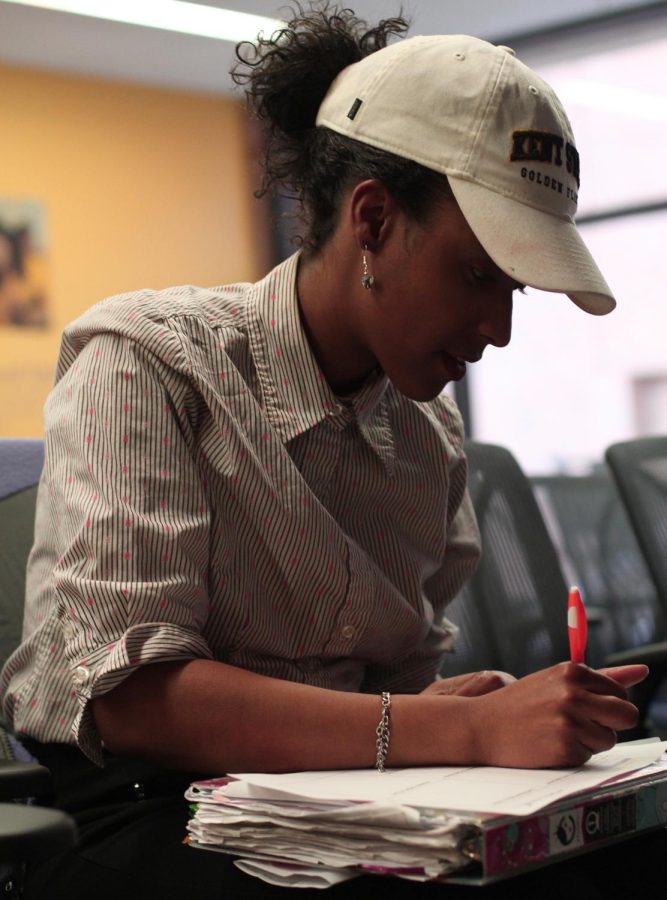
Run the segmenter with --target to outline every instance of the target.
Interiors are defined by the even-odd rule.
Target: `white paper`
[[[350,869],[341,869],[333,870],[320,867],[311,867],[291,865],[287,863],[274,863],[257,859],[244,859],[234,861],[235,866],[245,873],[256,877],[270,884],[282,887],[297,888],[311,888],[324,889],[359,876],[360,872]]]
[[[216,788],[193,784],[187,793],[188,799],[196,799],[197,808],[187,827],[191,844],[195,847],[233,853],[244,858],[261,859],[309,868],[345,869],[353,867],[419,878],[432,877],[461,868],[468,861],[460,848],[461,835],[469,833],[470,826],[451,813],[430,815],[413,808],[367,803],[350,804],[345,808],[336,802],[327,813],[322,804],[302,804],[292,801],[236,800],[223,797]],[[305,886],[300,877],[290,875],[290,885]],[[269,876],[284,883],[286,872],[278,872]]]
[[[527,815],[568,796],[597,787],[607,781],[645,767],[658,760],[667,746],[667,741],[646,744],[620,743],[610,750],[596,755],[581,768],[536,770],[487,767],[431,767],[387,770],[383,773],[372,770],[315,771],[275,775],[252,773],[232,775],[233,781],[218,790],[227,797],[236,798],[344,803],[355,802],[373,802],[431,810],[452,810],[475,814]]]

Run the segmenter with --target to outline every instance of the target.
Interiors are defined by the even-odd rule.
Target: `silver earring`
[[[366,253],[368,249],[368,245],[364,244],[362,255],[362,259],[363,273],[361,279],[361,283],[364,289],[371,290],[375,281],[374,277],[371,273],[370,275]]]

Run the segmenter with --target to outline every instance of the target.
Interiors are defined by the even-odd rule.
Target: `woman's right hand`
[[[477,763],[485,765],[532,768],[575,767],[583,764],[595,753],[610,749],[617,742],[616,732],[636,725],[638,710],[628,701],[626,688],[643,680],[648,672],[647,666],[627,666],[599,672],[582,665],[566,662],[529,675],[490,693],[470,698],[473,727],[473,742],[472,755]]]

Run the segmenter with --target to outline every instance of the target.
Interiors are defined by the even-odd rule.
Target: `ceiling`
[[[233,45],[227,42],[112,22],[48,10],[16,6],[0,0],[0,64],[40,68],[124,81],[218,94],[229,93],[232,87],[228,72],[233,60]],[[534,32],[636,8],[657,5],[643,0],[559,0],[558,4],[525,0],[403,0],[403,10],[412,20],[411,34],[446,33],[470,33],[500,42]],[[206,5],[224,7],[275,17],[284,16],[285,4],[275,0],[206,0]],[[347,0],[357,14],[372,23],[399,11],[400,0]],[[139,5],[153,0],[135,0]]]

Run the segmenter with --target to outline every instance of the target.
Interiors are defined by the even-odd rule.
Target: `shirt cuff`
[[[72,668],[72,681],[80,706],[80,710],[74,722],[73,733],[82,752],[98,765],[103,766],[102,741],[96,726],[92,712],[91,700],[111,691],[141,666],[154,663],[202,658],[213,659],[213,655],[206,642],[199,633],[164,623],[143,623],[131,627],[116,641],[92,651]]]

